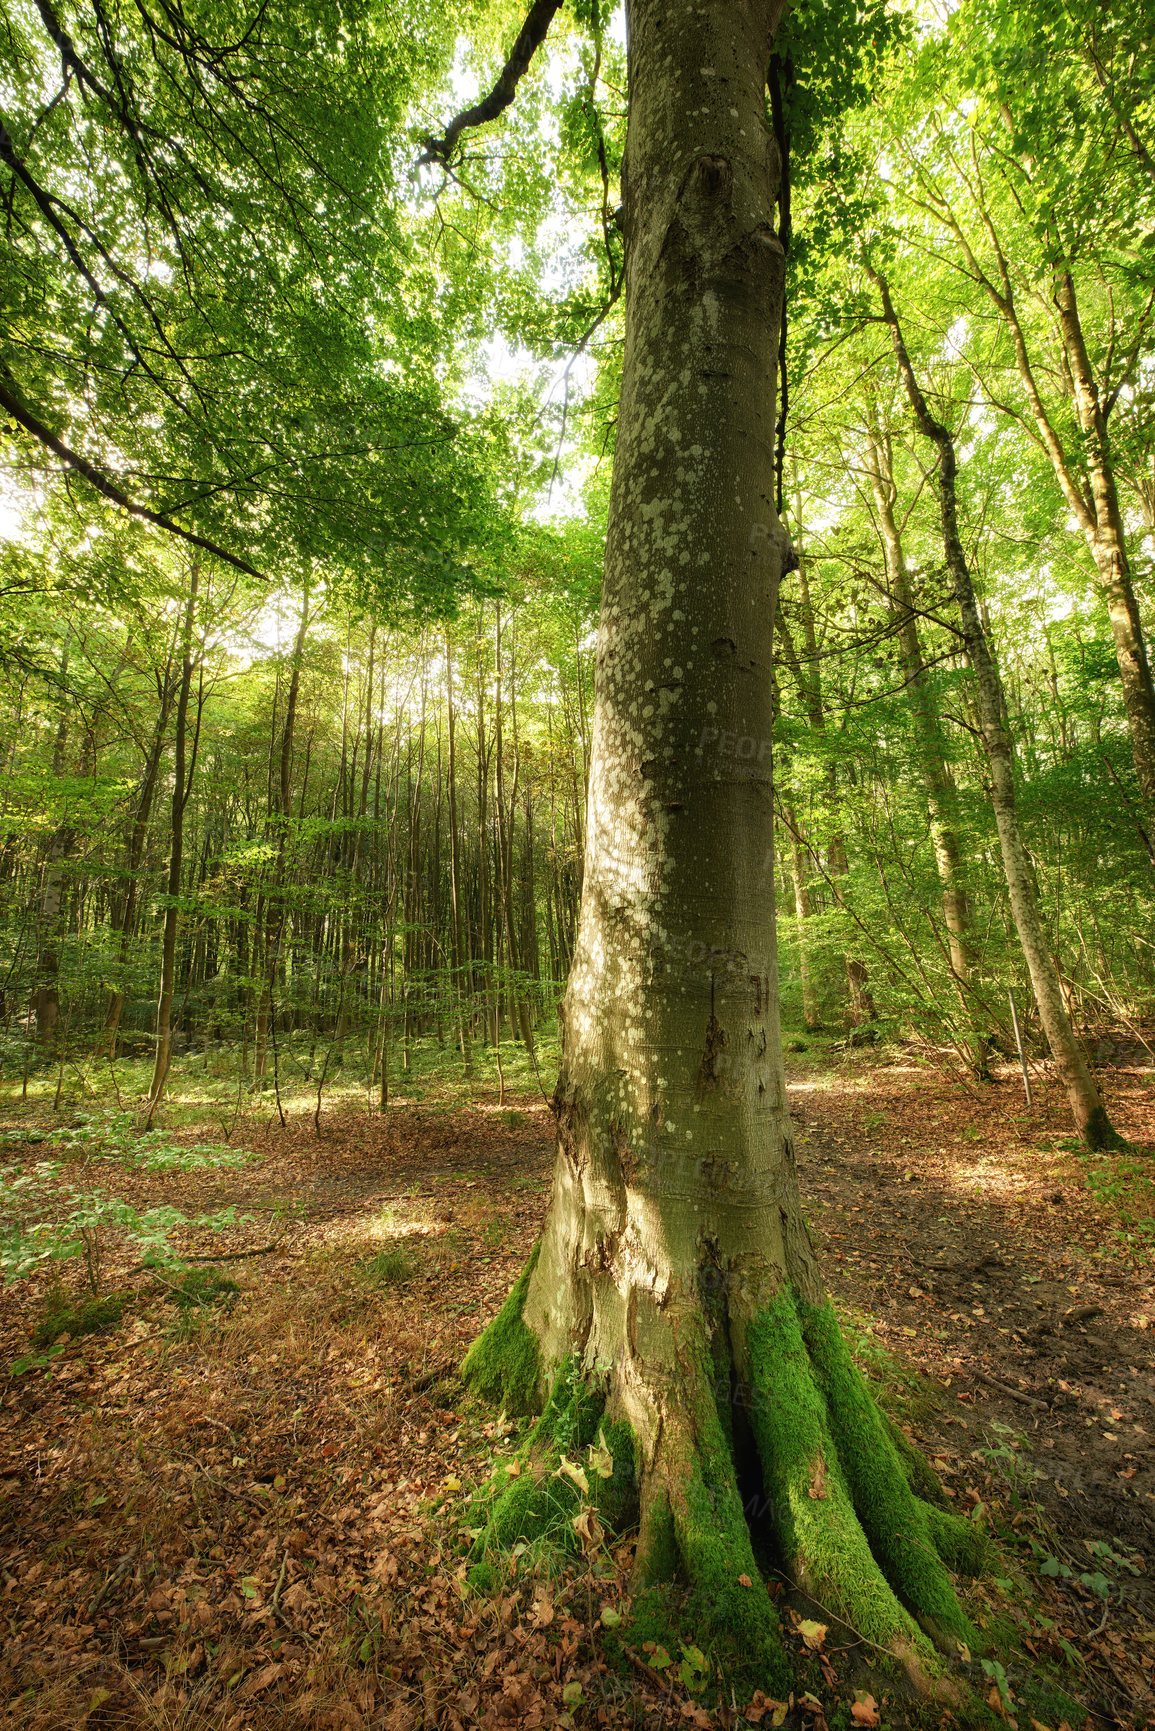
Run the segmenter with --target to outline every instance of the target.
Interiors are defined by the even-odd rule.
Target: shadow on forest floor
[[[453,1375],[465,1347],[501,1302],[538,1232],[552,1159],[549,1116],[538,1095],[497,1106],[398,1105],[387,1114],[294,1118],[285,1131],[250,1118],[233,1140],[257,1157],[238,1171],[115,1174],[115,1188],[132,1201],[245,1211],[224,1240],[239,1293],[205,1293],[221,1302],[176,1303],[171,1288],[106,1256],[106,1285],[131,1295],[118,1329],[67,1341],[58,1355],[8,1379],[0,1409],[0,1548],[7,1641],[0,1667],[0,1697],[16,1727],[334,1727],[745,1724],[740,1712],[694,1707],[686,1685],[643,1664],[623,1679],[604,1665],[599,1616],[623,1603],[630,1545],[590,1554],[549,1583],[524,1570],[495,1602],[468,1595],[453,1526],[468,1489],[509,1445],[510,1430],[464,1399]],[[803,1191],[830,1285],[888,1408],[929,1453],[955,1506],[989,1521],[1004,1536],[1007,1575],[981,1582],[970,1604],[980,1624],[1016,1624],[1026,1654],[1063,1667],[1066,1690],[1111,1724],[1149,1723],[1155,1647],[1149,1620],[1155,1502],[1152,1260],[1147,1226],[1119,1221],[1117,1163],[1094,1165],[1060,1146],[1067,1129],[1058,1092],[1045,1089],[1029,1116],[1011,1079],[969,1092],[892,1048],[877,1055],[800,1053],[789,1061]],[[49,1288],[41,1275],[4,1292],[0,1363],[24,1360]],[[1155,1142],[1155,1093],[1135,1071],[1109,1077],[1112,1113],[1136,1142]],[[844,1672],[832,1638],[834,1688],[807,1654],[835,1731],[870,1669]],[[823,1731],[822,1710],[798,1705],[786,1724]],[[1020,1694],[1033,1668],[1029,1657],[1006,1666],[1011,1690]],[[185,1241],[185,1253],[220,1254],[220,1234]],[[876,1682],[884,1726],[908,1722]]]

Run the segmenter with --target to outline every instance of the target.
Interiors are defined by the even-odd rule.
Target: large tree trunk
[[[772,1601],[759,1578],[742,1493],[771,1509],[787,1569],[826,1605],[925,1675],[931,1651],[910,1610],[965,1639],[966,1627],[936,1548],[944,1529],[911,1491],[893,1444],[848,1356],[824,1293],[801,1210],[780,1051],[772,894],[773,813],[770,765],[772,615],[789,544],[773,507],[775,371],[784,259],[773,225],[775,150],[764,120],[764,78],[777,7],[773,0],[630,0],[630,113],[623,179],[627,267],[626,345],[600,628],[581,919],[565,1007],[564,1056],[556,1097],[560,1139],[550,1207],[534,1261],[464,1367],[474,1385],[529,1408],[550,1391],[537,1436],[564,1437],[568,1453],[595,1439],[600,1422],[614,1463],[603,1506],[611,1508],[633,1461],[640,1500],[637,1586],[679,1574],[708,1634],[730,1635],[767,1678],[786,1677]],[[559,1492],[557,1478],[526,1476],[500,1499],[490,1533],[506,1537]],[[740,1486],[737,1462],[748,1456],[749,1481]]]

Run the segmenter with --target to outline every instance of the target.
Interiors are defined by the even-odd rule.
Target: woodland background
[[[446,1531],[510,1428],[464,1411],[454,1367],[532,1245],[548,1163],[559,1015],[580,897],[598,599],[623,334],[618,180],[626,109],[623,20],[592,0],[561,10],[511,109],[447,160],[434,147],[449,115],[490,86],[522,17],[518,7],[363,3],[190,11],[12,0],[0,12],[0,473],[0,1082],[7,1437],[4,1685],[15,1724],[296,1725],[710,1722],[694,1648],[633,1662],[606,1653],[629,1558],[596,1548],[540,1592],[528,1558],[490,1607],[467,1602]],[[789,258],[779,503],[799,559],[779,600],[773,742],[703,732],[701,751],[775,765],[781,1002],[809,1210],[857,1351],[963,1506],[986,1508],[1012,1559],[981,1611],[1060,1671],[1066,1707],[1031,1696],[1033,1666],[989,1676],[992,1718],[1144,1720],[1152,1667],[1145,1584],[1152,1185],[1149,1065],[1155,1040],[1155,702],[1146,655],[1155,536],[1155,58],[1151,7],[1066,0],[900,6],[798,3],[777,40],[767,111],[788,165],[777,215]],[[1034,1006],[996,833],[989,755],[940,530],[935,461],[896,373],[879,278],[886,279],[916,375],[957,451],[959,526],[996,668],[1029,869],[1065,1004],[1131,1152],[1076,1153]],[[862,1659],[796,1638],[818,1695],[790,1724],[877,1723]],[[1034,1102],[1021,1102],[1012,993]]]

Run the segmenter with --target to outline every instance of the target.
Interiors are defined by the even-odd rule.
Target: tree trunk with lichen
[[[784,262],[772,220],[777,157],[764,117],[764,76],[778,8],[771,0],[632,0],[628,7],[630,114],[623,178],[627,268],[626,352],[607,545],[580,928],[566,999],[563,1062],[555,1100],[560,1139],[551,1200],[539,1247],[504,1309],[466,1357],[466,1379],[513,1410],[545,1410],[528,1447],[590,1448],[590,1485],[621,1519],[623,1462],[637,1486],[637,1589],[681,1582],[698,1637],[726,1642],[769,1683],[787,1677],[772,1600],[761,1582],[749,1517],[768,1514],[790,1578],[929,1683],[936,1664],[925,1628],[948,1650],[968,1635],[942,1556],[958,1561],[974,1531],[916,1496],[895,1439],[850,1360],[823,1288],[801,1209],[781,1057],[773,916],[773,813],[770,776],[771,646],[777,587],[790,547],[773,506],[775,374]],[[568,1477],[526,1471],[504,1485],[480,1544],[512,1539],[577,1490]],[[614,1471],[602,1482],[593,1469],[610,1454]]]

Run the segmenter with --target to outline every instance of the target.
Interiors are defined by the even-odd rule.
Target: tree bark
[[[912,1495],[882,1422],[847,1354],[823,1288],[801,1210],[780,1049],[772,892],[773,810],[769,757],[774,603],[790,546],[773,504],[776,353],[785,260],[774,230],[775,148],[765,123],[764,82],[777,5],[769,0],[631,0],[627,7],[630,105],[623,178],[627,284],[626,338],[597,660],[585,869],[576,954],[565,1001],[563,1061],[555,1099],[560,1145],[541,1245],[503,1311],[465,1360],[472,1384],[528,1408],[548,1397],[536,1438],[564,1438],[567,1455],[603,1433],[612,1461],[603,1507],[636,1475],[640,1515],[636,1587],[680,1573],[688,1582],[708,1638],[730,1636],[748,1665],[786,1681],[773,1604],[759,1578],[736,1465],[750,1450],[751,1494],[771,1514],[788,1568],[825,1605],[904,1659],[925,1683],[931,1650],[901,1599],[966,1639],[925,1506]],[[528,1474],[499,1498],[489,1535],[517,1533],[557,1480]]]

